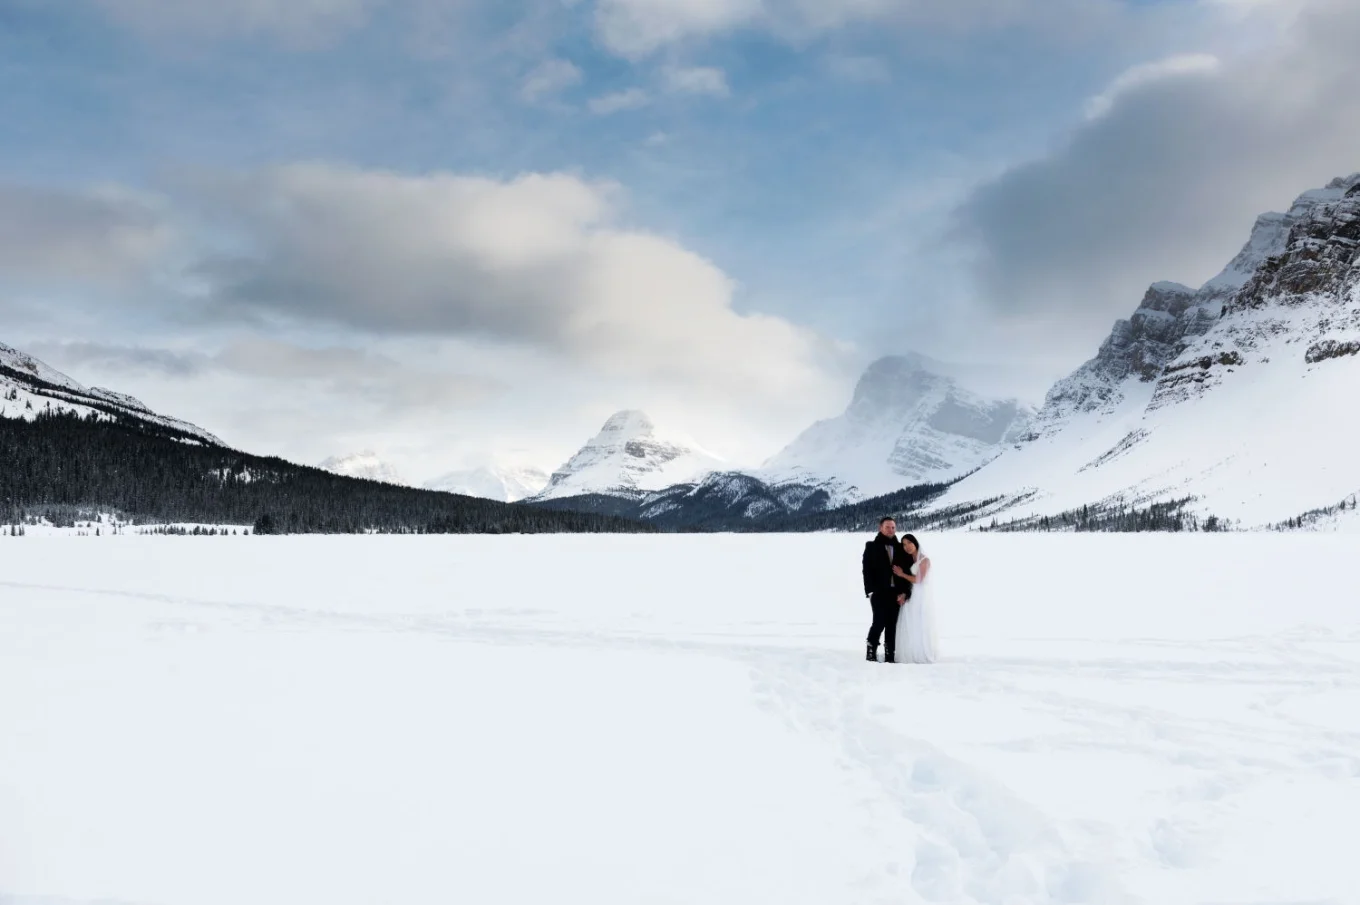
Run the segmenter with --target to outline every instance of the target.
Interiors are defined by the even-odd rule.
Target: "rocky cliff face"
[[[1222,322],[1216,330],[1183,345],[1159,375],[1151,410],[1193,399],[1217,387],[1232,374],[1268,365],[1281,344],[1310,364],[1356,353],[1360,346],[1360,180],[1360,174],[1334,180],[1323,189],[1303,194],[1280,220],[1285,230],[1279,242],[1224,305]]]
[[[1150,286],[1137,310],[1126,320],[1118,320],[1094,357],[1054,385],[1034,421],[1034,429],[1029,438],[1052,435],[1064,429],[1074,416],[1086,413],[1109,414],[1130,401],[1143,405],[1168,364],[1177,359],[1192,342],[1209,331],[1226,311],[1226,305],[1268,259],[1284,250],[1292,221],[1291,215],[1271,213],[1259,217],[1246,244],[1222,272],[1196,290],[1174,282],[1159,282]]]
[[[844,495],[852,499],[880,495],[909,485],[951,480],[980,466],[1024,434],[1033,411],[1014,400],[988,399],[962,388],[956,381],[933,370],[921,355],[884,357],[870,365],[857,384],[851,402],[842,415],[816,423],[763,466],[758,475],[774,482],[796,481],[853,488]]]

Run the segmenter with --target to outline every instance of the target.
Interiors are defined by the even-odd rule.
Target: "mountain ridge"
[[[1083,509],[1178,503],[1187,514],[1219,524],[1264,527],[1293,521],[1302,513],[1334,506],[1360,488],[1360,468],[1355,467],[1360,431],[1347,416],[1354,387],[1360,384],[1360,173],[1301,194],[1286,212],[1258,216],[1246,244],[1221,273],[1190,294],[1174,284],[1153,284],[1131,319],[1118,321],[1094,358],[1054,385],[1024,442],[942,495],[933,505],[938,511],[992,499],[963,524],[985,525],[995,518],[1025,523]]]
[[[98,387],[87,387],[38,359],[4,343],[0,343],[0,417],[31,420],[39,413],[69,413],[106,419],[127,419],[170,432],[187,441],[217,446],[226,446],[219,438],[198,426],[177,418],[157,414],[135,397]]]
[[[752,473],[768,481],[797,481],[841,487],[845,501],[875,496],[911,485],[944,482],[980,467],[1024,434],[1034,410],[1014,399],[991,399],[963,387],[955,378],[939,372],[926,357],[913,353],[879,358],[868,366],[857,382],[850,402],[843,414],[818,421]]]

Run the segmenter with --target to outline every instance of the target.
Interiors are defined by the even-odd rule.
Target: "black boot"
[[[886,663],[895,663],[895,652],[891,651],[886,651],[884,661]]]
[[[866,642],[866,660],[870,662],[877,662],[877,645],[875,644]]]

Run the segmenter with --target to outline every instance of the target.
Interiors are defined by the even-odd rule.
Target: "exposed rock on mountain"
[[[1227,375],[1243,365],[1271,363],[1263,350],[1275,345],[1303,345],[1303,361],[1312,364],[1354,353],[1360,333],[1360,309],[1356,309],[1360,244],[1360,178],[1359,174],[1302,195],[1281,220],[1288,228],[1277,250],[1262,260],[1237,293],[1225,304],[1222,328],[1182,346],[1160,376],[1150,409],[1193,399],[1219,385]]]

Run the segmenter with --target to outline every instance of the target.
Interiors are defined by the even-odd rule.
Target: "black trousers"
[[[905,591],[892,590],[874,592],[870,599],[873,617],[867,638],[867,643],[876,647],[886,631],[884,642],[885,653],[891,655],[895,653],[896,631],[896,622],[900,608],[897,602],[897,596]]]

